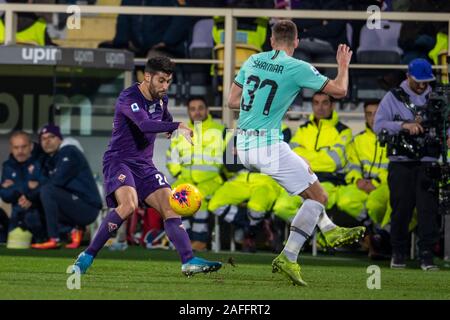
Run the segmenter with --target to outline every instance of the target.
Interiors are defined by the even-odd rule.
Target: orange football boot
[[[33,244],[30,246],[34,249],[44,249],[42,250],[49,249],[56,249],[60,248],[60,244],[58,240],[54,238],[51,238],[46,242],[34,244]]]
[[[83,234],[83,232],[82,230],[74,229],[71,232],[71,243],[66,245],[65,248],[71,249],[75,249],[79,247],[81,243]]]

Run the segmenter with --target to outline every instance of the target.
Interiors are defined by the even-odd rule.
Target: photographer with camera
[[[392,208],[391,221],[391,239],[392,251],[391,268],[405,268],[408,249],[409,237],[408,226],[412,218],[414,209],[417,209],[420,265],[423,270],[439,270],[433,261],[433,247],[439,238],[438,217],[438,193],[431,190],[434,183],[427,171],[438,161],[439,154],[428,155],[421,152],[419,156],[413,156],[413,153],[403,152],[397,152],[397,149],[390,148],[394,151],[389,153],[390,146],[388,141],[388,151],[390,162],[388,168],[388,182],[390,193],[390,203]],[[408,66],[407,79],[402,82],[398,88],[392,90],[385,95],[380,104],[375,117],[374,131],[378,134],[386,132],[391,135],[407,135],[410,140],[421,139],[429,130],[424,129],[423,115],[417,110],[423,110],[423,106],[427,105],[432,90],[429,83],[435,80],[430,63],[423,59],[413,59]],[[408,145],[402,141],[400,147]]]

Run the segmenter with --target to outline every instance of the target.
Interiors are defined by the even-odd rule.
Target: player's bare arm
[[[228,107],[231,109],[238,109],[240,108],[240,104],[242,93],[242,88],[237,85],[235,84],[237,83],[233,83],[231,87],[228,99]]]
[[[323,92],[328,94],[332,96],[337,99],[343,98],[347,95],[349,78],[349,66],[352,55],[352,52],[348,46],[344,44],[341,44],[338,46],[336,58],[338,66],[338,74],[334,80],[330,80],[324,88]]]

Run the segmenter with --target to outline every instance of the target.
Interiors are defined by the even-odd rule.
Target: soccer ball
[[[195,214],[199,209],[201,205],[202,200],[202,196],[199,190],[195,186],[191,184],[186,183],[178,186],[173,189],[169,200],[171,208],[180,216],[191,216]]]

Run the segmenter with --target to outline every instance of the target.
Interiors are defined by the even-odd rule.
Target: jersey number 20
[[[246,84],[250,86],[253,82],[253,88],[248,90],[248,94],[250,98],[248,102],[249,103],[245,103],[243,96],[241,102],[242,110],[249,111],[253,107],[253,103],[257,89],[263,89],[266,85],[271,87],[265,103],[263,111],[263,115],[268,115],[270,111],[271,106],[277,90],[279,85],[274,81],[269,79],[264,79],[262,82],[259,77],[254,75],[250,75],[247,79]]]
[[[159,174],[155,174],[155,178],[159,179],[158,180],[159,185],[164,185],[169,184],[166,177],[163,175]]]

